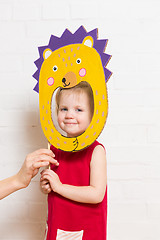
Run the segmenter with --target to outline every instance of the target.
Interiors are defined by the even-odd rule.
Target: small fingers
[[[42,171],[41,174],[41,178],[42,180],[46,178],[47,176],[47,179],[51,177],[57,176],[57,175],[54,171],[49,169],[46,169]]]
[[[44,180],[40,180],[40,184],[41,186],[44,185],[48,184],[50,182],[46,179],[42,179]]]
[[[46,174],[43,174],[40,179],[40,182],[42,182],[46,180],[48,182],[52,180],[50,175]]]
[[[41,189],[43,193],[47,194],[51,192],[52,189],[51,188],[49,182],[48,184],[42,185],[41,184]]]

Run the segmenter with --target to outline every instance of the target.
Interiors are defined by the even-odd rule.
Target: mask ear
[[[48,48],[49,49],[45,49],[43,53],[43,56],[44,60],[48,58],[52,53],[52,51]]]
[[[94,42],[92,37],[90,36],[86,36],[88,37],[85,37],[82,43],[83,44],[86,46],[91,47],[93,47]]]

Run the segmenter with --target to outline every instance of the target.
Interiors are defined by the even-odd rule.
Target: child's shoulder
[[[91,164],[91,166],[96,166],[96,167],[100,165],[101,163],[103,166],[106,161],[106,151],[103,145],[104,144],[102,144],[97,141],[97,143],[96,143],[92,153]]]
[[[92,152],[92,158],[95,154],[97,156],[95,157],[101,156],[106,154],[106,151],[104,146],[102,145],[104,144],[102,144],[96,140],[90,147],[90,151]]]
[[[93,145],[93,149],[96,149],[94,148],[99,149],[104,149],[105,151],[105,148],[103,144],[96,140],[92,145]]]
[[[93,153],[92,151],[92,156],[95,155],[98,157],[99,156],[103,156],[101,155],[105,156],[106,154],[106,150],[103,144],[99,142],[97,140],[93,143],[95,143],[94,146]]]

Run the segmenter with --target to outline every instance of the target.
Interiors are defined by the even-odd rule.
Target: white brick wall
[[[72,0],[65,1],[45,0],[0,0],[0,108],[0,150],[1,154],[0,167],[0,179],[7,177],[18,171],[27,153],[42,147],[47,147],[47,142],[40,127],[38,107],[38,94],[32,91],[36,81],[31,77],[36,69],[33,62],[39,57],[37,47],[48,43],[51,34],[60,36],[66,27],[73,32],[82,24],[89,31],[97,27],[99,31],[99,38],[108,38],[109,40],[106,52],[113,55],[108,67],[114,73],[108,83],[109,107],[109,113],[106,126],[99,139],[105,146],[107,150],[108,172],[108,240],[160,240],[159,224],[160,220],[160,117],[160,36],[160,18],[159,14],[160,2],[156,0],[137,0],[133,1],[121,0],[98,1],[84,0],[80,1]],[[0,240],[43,240],[47,207],[46,198],[39,190],[39,174],[32,181],[28,188],[17,192],[0,201]]]

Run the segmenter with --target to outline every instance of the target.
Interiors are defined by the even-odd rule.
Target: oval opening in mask
[[[63,136],[67,137],[67,135],[60,127],[58,123],[58,117],[57,119],[59,108],[59,104],[61,100],[62,95],[67,97],[67,95],[71,96],[72,93],[73,95],[73,106],[74,108],[74,103],[75,93],[76,95],[76,101],[78,101],[78,95],[81,94],[86,94],[88,99],[87,100],[87,104],[88,104],[87,108],[89,112],[88,114],[89,114],[90,121],[91,123],[94,111],[94,101],[93,92],[91,87],[89,83],[84,81],[82,82],[81,82],[77,85],[75,87],[64,89],[66,88],[57,88],[54,92],[52,98],[51,106],[52,118],[53,123],[57,131]],[[79,106],[81,106],[81,102],[79,102]],[[82,133],[78,135],[76,136],[78,136],[82,134]],[[77,104],[76,102],[75,104]],[[66,95],[63,95],[64,94]]]

